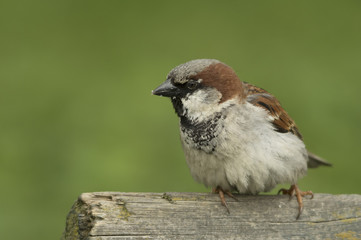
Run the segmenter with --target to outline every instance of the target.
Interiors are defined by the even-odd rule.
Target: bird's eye
[[[188,89],[192,90],[196,88],[198,86],[198,82],[194,80],[189,80],[191,81],[188,81],[186,85]]]

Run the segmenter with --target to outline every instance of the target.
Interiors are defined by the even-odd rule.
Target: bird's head
[[[213,59],[198,59],[187,62],[176,67],[170,71],[165,82],[164,82],[151,92],[155,95],[162,96],[171,98],[174,107],[177,113],[180,117],[186,114],[195,115],[210,115],[219,108],[218,106],[231,99],[237,98],[242,95],[242,84],[233,69],[220,61]]]

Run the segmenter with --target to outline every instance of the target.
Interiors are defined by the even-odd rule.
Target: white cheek
[[[219,112],[223,109],[234,103],[234,100],[227,101],[223,103],[219,104],[222,94],[218,91],[214,89],[209,89],[205,90],[198,90],[187,96],[181,100],[184,108],[184,115],[185,113],[189,119],[193,120],[202,121],[206,119],[217,112]]]
[[[184,98],[181,100],[184,108],[184,110],[183,114],[186,115],[191,118],[197,118],[201,115],[204,110],[206,104],[204,102],[204,97],[200,96],[202,95],[200,94],[195,93],[191,95],[188,95]]]

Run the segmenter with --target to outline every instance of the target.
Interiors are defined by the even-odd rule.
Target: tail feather
[[[333,165],[320,157],[310,152],[308,152],[309,161],[308,162],[308,168],[316,168],[320,166],[331,166]]]

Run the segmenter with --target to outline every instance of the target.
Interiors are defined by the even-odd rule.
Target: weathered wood
[[[73,206],[67,218],[66,229],[62,239],[71,240],[79,239],[100,240],[143,239],[292,239],[361,239],[361,195],[342,195],[316,194],[313,200],[304,198],[304,210],[299,220],[296,220],[298,202],[294,199],[290,201],[287,196],[260,195],[256,196],[236,195],[239,201],[227,198],[231,214],[227,213],[225,208],[220,204],[219,198],[216,194],[198,193],[134,193],[100,192],[98,193],[83,193]]]

